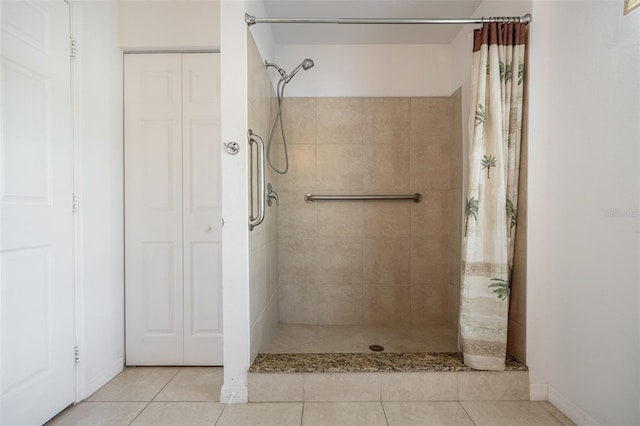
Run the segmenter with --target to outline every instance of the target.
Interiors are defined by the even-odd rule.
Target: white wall
[[[529,203],[530,239],[528,249],[529,278],[528,329],[535,333],[528,336],[528,358],[548,358],[549,399],[579,424],[623,425],[640,424],[640,214],[640,11],[622,17],[622,2],[598,1],[534,2],[531,60]]]
[[[286,88],[285,96],[296,97],[339,97],[344,96],[359,97],[426,96],[448,96],[452,94],[450,79],[450,50],[448,45],[276,45],[275,58],[266,58],[282,67],[288,72],[307,57],[314,60],[316,66],[306,71],[300,71]]]
[[[219,19],[220,19],[219,0],[177,0],[169,1],[163,0],[153,1],[119,0],[119,33],[120,45],[125,51],[134,50],[148,50],[169,49],[178,50],[187,49],[218,50],[220,46]]]
[[[122,111],[122,53],[118,46],[118,11],[116,2],[76,2],[74,6],[74,20],[77,43],[75,104],[76,160],[76,192],[78,196],[79,208],[76,219],[80,232],[76,235],[77,273],[78,342],[80,346],[81,363],[78,372],[78,400],[86,398],[122,370],[124,363],[124,253],[123,230]]]
[[[271,25],[255,25],[250,28],[250,32],[262,58],[272,61],[275,55],[275,41]],[[263,0],[249,0],[246,4],[246,9],[247,13],[253,16],[267,16],[265,5]],[[277,83],[277,78],[274,82]]]
[[[222,259],[224,344],[224,384],[221,390],[221,402],[248,402],[247,372],[250,362],[249,249],[248,211],[248,166],[247,120],[248,112],[247,30],[244,21],[245,6],[243,1],[222,1],[220,5],[221,65],[222,143],[234,141],[240,145],[240,152],[234,156],[223,153],[221,160],[222,192],[222,214],[225,222],[222,232]]]

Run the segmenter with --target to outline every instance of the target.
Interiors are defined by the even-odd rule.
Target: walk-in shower
[[[266,155],[269,166],[277,173],[282,174],[286,174],[289,168],[287,143],[283,123],[283,119],[282,106],[285,87],[300,70],[300,69],[307,70],[314,66],[313,59],[306,58],[288,74],[280,67],[276,63],[271,63],[265,60],[265,65],[267,68],[272,67],[276,69],[281,76],[278,82],[276,92],[278,104],[278,110],[274,119],[269,135],[267,146],[267,151]],[[279,124],[281,133],[284,153],[284,165],[282,169],[277,168],[272,161],[271,156],[271,149],[278,124]]]

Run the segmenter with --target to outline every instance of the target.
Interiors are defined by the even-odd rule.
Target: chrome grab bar
[[[252,230],[264,221],[265,211],[265,196],[266,192],[265,187],[265,169],[264,161],[265,149],[264,142],[261,137],[249,129],[248,132],[248,136],[249,150],[251,157],[250,165],[252,178],[250,183],[251,199],[249,222],[249,229]],[[257,179],[257,189],[258,209],[257,216],[253,218],[253,203],[254,199],[253,188],[253,151],[251,148],[252,143],[256,145],[257,153],[256,169]]]
[[[382,201],[405,200],[413,201],[417,203],[422,200],[422,195],[419,193],[404,195],[314,195],[309,193],[304,196],[305,201],[310,203],[314,201]]]

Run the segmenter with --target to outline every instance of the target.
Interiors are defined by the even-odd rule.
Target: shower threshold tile
[[[458,352],[430,352],[388,353],[289,353],[285,354],[271,353],[264,353],[258,354],[249,371],[253,373],[305,373],[374,372],[395,371],[400,372],[423,371],[475,371],[463,363],[463,355]],[[509,355],[507,356],[506,371],[527,371],[527,366]]]

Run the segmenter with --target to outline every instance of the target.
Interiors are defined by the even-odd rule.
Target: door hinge
[[[72,212],[74,212],[77,210],[78,206],[77,197],[75,193],[72,193]]]
[[[71,58],[75,58],[77,53],[76,45],[76,41],[74,38],[70,38],[70,56]]]
[[[74,346],[74,364],[77,365],[80,363],[80,350],[78,346]]]

